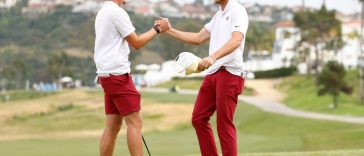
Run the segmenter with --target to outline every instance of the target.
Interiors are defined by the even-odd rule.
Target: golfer
[[[106,118],[106,127],[100,141],[100,156],[112,156],[115,142],[123,120],[125,120],[127,127],[127,140],[129,151],[131,156],[143,156],[142,137],[141,131],[142,127],[142,118],[140,112],[140,95],[133,83],[132,78],[130,75],[130,64],[128,56],[130,52],[129,45],[137,49],[141,48],[159,33],[167,30],[170,28],[168,21],[161,21],[147,32],[139,36],[135,33],[135,29],[126,11],[119,6],[125,4],[125,0],[115,0],[111,1],[106,1],[101,9],[97,14],[95,22],[95,28],[96,36],[94,54],[94,59],[97,68],[98,80],[104,91],[105,108]],[[151,22],[151,26],[154,26],[153,22]]]
[[[237,105],[238,95],[242,92],[245,80],[244,79],[245,72],[243,70],[243,55],[245,40],[249,22],[247,13],[244,7],[235,0],[215,0],[215,3],[219,5],[220,9],[211,20],[200,32],[196,33],[184,32],[171,28],[166,33],[184,42],[196,45],[198,45],[210,40],[209,51],[209,56],[203,59],[199,64],[199,70],[205,70],[206,76],[199,91],[192,116],[192,123],[196,131],[202,156],[218,156],[218,152],[209,120],[216,110],[217,116],[217,130],[221,146],[223,156],[237,156],[237,140],[236,129],[233,122],[234,113]],[[161,25],[166,19],[162,18],[163,20],[155,22]]]

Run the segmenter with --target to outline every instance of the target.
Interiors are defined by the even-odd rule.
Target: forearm
[[[199,38],[198,33],[185,32],[177,30],[177,29],[172,28],[166,32],[169,36],[170,35],[175,38],[182,41],[183,42],[195,45],[201,44],[202,42]]]
[[[235,50],[241,46],[241,41],[237,40],[230,39],[225,45],[213,54],[211,56],[216,60],[217,60],[225,56],[230,54],[235,51]]]
[[[158,33],[152,28],[153,29],[151,29],[148,31],[138,36],[137,43],[135,47],[137,49],[141,48],[142,47],[148,43],[156,36],[157,36]]]

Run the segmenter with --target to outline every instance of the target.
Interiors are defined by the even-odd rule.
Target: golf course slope
[[[8,102],[0,102],[0,156],[88,156],[98,156],[98,142],[104,126],[103,94],[101,90],[66,90],[37,98],[15,100]],[[325,121],[291,117],[282,115],[264,112],[253,106],[243,103],[239,103],[236,110],[234,122],[237,128],[239,155],[266,156],[307,156],[332,156],[339,155],[359,156],[364,155],[364,125]],[[153,156],[199,156],[199,148],[195,133],[190,120],[196,95],[185,95],[173,93],[164,93],[142,92],[142,112],[144,119],[143,132]],[[129,155],[126,144],[125,126],[123,126],[117,142],[115,155]],[[212,127],[216,127],[216,121],[214,115],[211,119]]]

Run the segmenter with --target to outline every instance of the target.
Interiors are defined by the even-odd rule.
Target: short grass
[[[88,138],[90,139],[56,140],[34,140],[16,141],[0,142],[1,155],[8,156],[50,156],[48,155],[57,156],[98,156],[98,139],[94,138]],[[158,143],[158,145],[162,145],[156,147],[157,143],[150,144],[152,155],[165,156],[169,156],[173,155],[180,156],[199,156],[200,154],[196,153],[196,148],[192,150],[188,147],[197,147],[197,141],[193,145],[188,140],[188,143],[192,145],[187,146],[180,145],[186,142],[178,140],[171,140],[170,142]],[[306,152],[283,152],[275,153],[277,152],[269,153],[242,153],[238,156],[359,156],[364,155],[364,150],[345,150],[339,151],[328,151]],[[116,147],[114,155],[130,155],[125,151],[127,150],[124,144],[120,138],[117,144],[120,145]],[[159,138],[149,137],[148,138],[149,143],[154,142],[159,142]],[[155,152],[163,150],[165,152]],[[171,139],[169,138],[161,138],[164,139]],[[172,147],[172,149],[167,147]],[[188,150],[191,152],[186,152]],[[178,154],[178,152],[182,154]],[[156,139],[158,140],[151,140]],[[185,154],[190,153],[192,154]]]
[[[283,102],[291,107],[308,111],[320,112],[324,113],[345,115],[360,116],[364,116],[364,105],[361,105],[359,101],[359,85],[358,71],[354,70],[347,73],[346,79],[349,85],[354,86],[354,91],[352,95],[340,94],[338,102],[339,102],[338,108],[333,110],[329,108],[333,101],[331,95],[321,96],[317,96],[318,89],[315,85],[315,80],[313,76],[294,76],[284,79],[283,83],[279,86],[280,90],[287,94],[286,98]]]
[[[350,150],[345,153],[364,153],[362,150],[356,151],[364,146],[364,125],[360,125],[296,118],[263,112],[256,108],[246,104],[240,103],[236,111],[235,117],[235,121],[238,132],[239,152],[243,155],[279,155],[282,153],[274,154],[276,152],[303,152],[310,151],[335,150],[334,152],[323,152],[315,153],[318,155],[330,155],[341,152],[336,150]],[[23,116],[27,120],[11,119],[1,124],[0,131],[3,136],[10,132],[5,129],[15,126],[20,134],[36,134],[41,135],[47,133],[55,133],[73,131],[102,130],[104,117],[102,108],[92,109],[73,103],[74,107],[67,103],[62,107],[53,107],[49,114]],[[25,156],[44,156],[48,155],[57,156],[66,156],[98,155],[98,137],[92,137],[56,138],[33,139],[6,141],[0,141],[0,155]],[[167,131],[151,131],[144,134],[153,155],[164,156],[168,156],[172,155],[176,156],[199,155],[198,143],[193,129],[189,121]],[[165,94],[153,93],[142,93],[143,98],[160,104],[181,103],[193,103],[195,96],[191,95]],[[115,155],[128,155],[126,143],[124,135],[120,135]],[[151,122],[160,118],[159,114],[148,114],[145,119],[145,123]],[[285,153],[281,155],[310,155],[310,153]],[[102,98],[100,92],[89,94],[94,98]],[[213,127],[216,127],[214,116],[212,120]],[[246,154],[248,153],[259,153],[257,154]]]
[[[172,80],[158,85],[155,87],[167,88],[171,88],[175,86],[179,86],[181,90],[182,89],[199,90],[200,87],[203,81],[203,79],[174,79]],[[243,95],[250,95],[254,94],[254,90],[251,88],[245,87],[244,90]]]
[[[294,152],[276,153],[264,153],[266,154],[259,153],[253,154],[255,153],[247,154],[242,154],[245,156],[360,156],[364,155],[364,150],[336,150],[332,151],[325,151],[307,152]]]

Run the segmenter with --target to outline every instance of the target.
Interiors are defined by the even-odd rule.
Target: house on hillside
[[[182,10],[183,17],[190,18],[195,18],[204,19],[211,18],[213,15],[210,13],[209,12],[206,6],[202,4],[198,3],[194,3],[190,4],[187,4],[183,5],[181,10]]]
[[[11,7],[15,6],[18,0],[0,0],[0,9],[4,8],[7,9],[11,8]]]
[[[295,52],[295,47],[297,42],[300,41],[301,37],[299,33],[299,29],[295,27],[295,24],[291,21],[285,21],[283,22],[279,22],[275,24],[275,29],[276,27],[275,34],[275,40],[272,53],[272,59],[275,63],[277,67],[287,67],[291,66],[292,59],[294,58]]]
[[[138,14],[146,16],[153,16],[157,15],[155,9],[155,3],[153,3],[148,0],[133,0],[127,3],[128,7],[124,8],[128,10],[128,11],[132,11]]]
[[[180,5],[173,0],[167,0],[163,1],[160,1],[155,4],[156,8],[155,6],[156,14],[158,15],[166,17],[170,17],[179,18],[183,17],[180,10]]]
[[[287,67],[291,66],[292,61],[295,55],[295,44],[300,40],[299,29],[295,27],[294,23],[290,21],[283,22],[279,22],[275,24],[276,31],[275,32],[275,41],[273,47],[273,52],[263,51],[255,51],[249,53],[248,59],[245,63],[246,69],[248,71],[256,71],[269,70],[278,68]]]
[[[93,12],[95,13],[102,7],[103,3],[94,1],[88,1],[82,2],[84,1],[78,1],[76,5],[74,6],[72,11],[77,13],[80,12],[87,12],[85,13],[89,12],[91,13]]]
[[[334,59],[339,61],[341,63],[347,68],[354,68],[358,67],[358,60],[360,53],[360,47],[361,49],[360,42],[360,30],[361,24],[360,20],[351,20],[353,21],[343,22],[342,26],[343,40],[345,43],[344,47],[340,50],[336,54]]]
[[[33,14],[45,13],[50,11],[54,9],[56,5],[55,0],[28,0],[28,6],[22,9],[22,12],[26,14],[30,13]]]
[[[279,22],[275,24],[275,40],[272,53],[271,54],[267,53],[255,53],[255,57],[249,57],[249,61],[246,61],[246,66],[247,70],[257,71],[258,70],[267,70],[276,68],[287,67],[291,66],[295,58],[299,58],[300,54],[304,49],[296,47],[298,43],[301,39],[300,30],[296,27],[292,21],[287,21],[283,22]],[[341,63],[348,69],[357,68],[359,63],[358,59],[360,55],[360,48],[362,48],[359,41],[360,35],[360,31],[361,25],[360,20],[348,20],[350,18],[341,18],[346,20],[342,21],[342,38],[345,44],[341,49],[337,48],[334,50],[325,50],[321,52],[319,57],[323,62],[327,62],[331,60],[335,60]],[[305,48],[307,54],[302,58],[295,60],[298,65],[299,72],[302,74],[306,74],[308,70],[307,69],[311,68],[313,64],[312,60],[315,60],[316,57],[313,45],[306,45]]]

